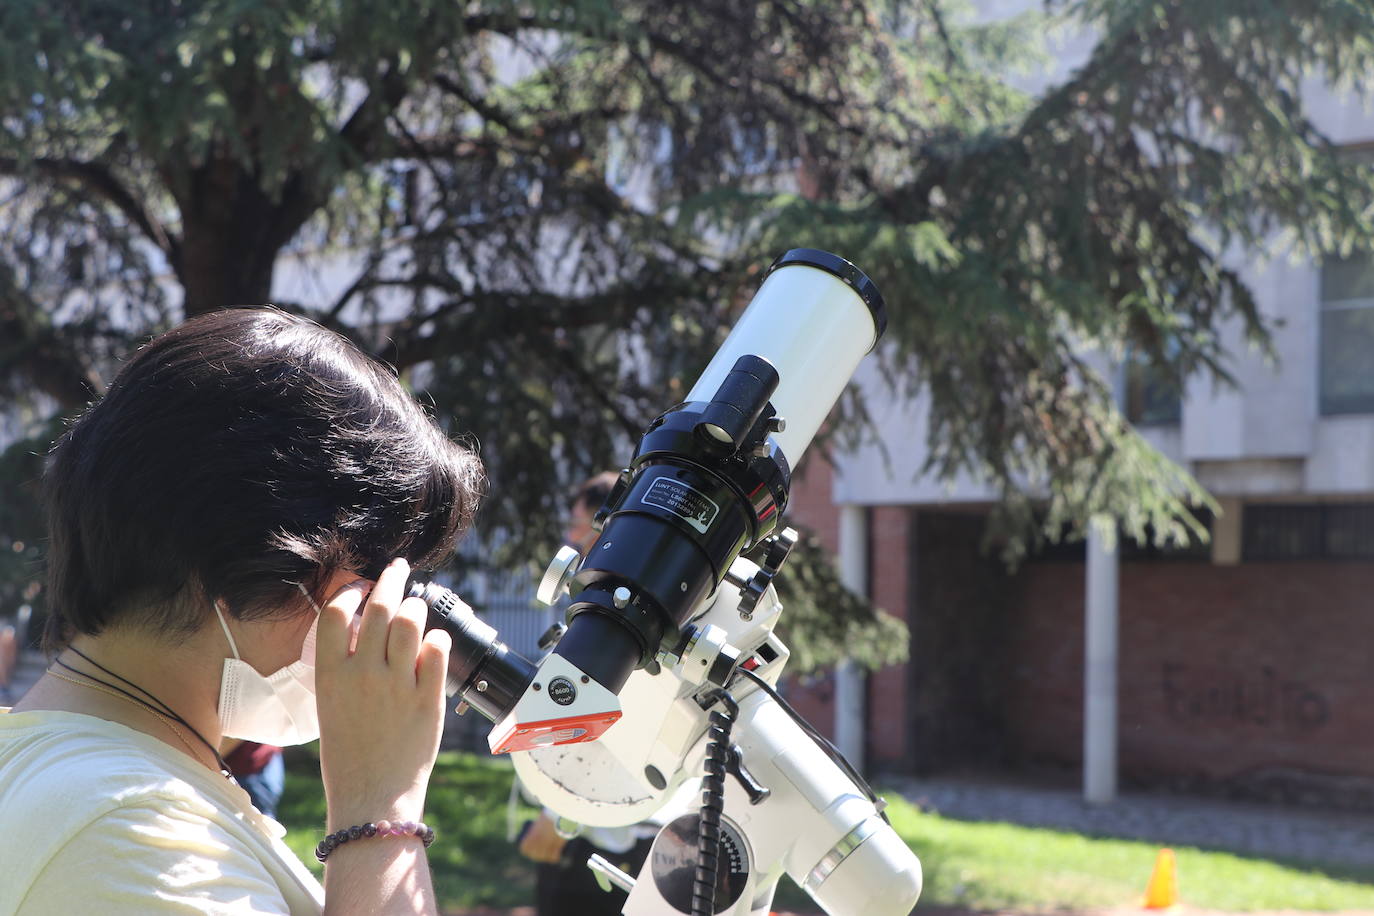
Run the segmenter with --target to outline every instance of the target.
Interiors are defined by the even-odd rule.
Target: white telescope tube
[[[795,467],[861,360],[874,347],[885,325],[885,305],[875,286],[864,274],[843,258],[815,249],[794,249],[778,259],[751,303],[686,398],[690,401],[710,401],[740,356],[753,355],[769,360],[781,378],[771,401],[787,428],[771,435],[791,466]]]

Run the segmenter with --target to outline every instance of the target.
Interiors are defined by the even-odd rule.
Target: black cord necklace
[[[114,684],[68,665],[59,658],[53,658],[56,664],[74,673],[91,680],[119,693],[159,715],[164,715],[185,727],[211,752],[222,774],[227,778],[233,779],[230,769],[215,747],[194,727],[164,702],[150,692],[107,668],[70,644],[67,648],[96,668],[150,698],[153,702],[136,695]]]

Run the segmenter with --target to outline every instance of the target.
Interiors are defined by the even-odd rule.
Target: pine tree
[[[12,427],[0,531],[32,546],[42,537],[24,493],[59,420],[95,397],[123,354],[150,333],[211,308],[268,301],[282,263],[352,263],[357,273],[331,301],[278,302],[346,333],[420,386],[447,427],[478,439],[493,482],[484,523],[521,533],[518,549],[544,556],[570,483],[586,472],[619,464],[648,419],[685,393],[774,254],[803,243],[854,259],[885,290],[891,321],[884,365],[899,388],[931,394],[931,471],[982,473],[1005,495],[1000,523],[1009,555],[1105,514],[1132,536],[1174,540],[1201,534],[1191,511],[1206,495],[1126,426],[1084,348],[1140,354],[1176,385],[1194,372],[1227,378],[1218,326],[1239,320],[1261,346],[1269,329],[1223,251],[1267,251],[1278,236],[1296,252],[1344,251],[1370,242],[1371,172],[1334,148],[1303,114],[1301,82],[1315,71],[1334,83],[1359,81],[1374,65],[1374,9],[1344,0],[1288,4],[1258,0],[1080,0],[997,23],[977,23],[947,0],[790,0],[439,2],[428,0],[10,0],[0,8],[0,208],[0,378]],[[893,624],[847,596],[813,554],[792,594],[804,657],[821,664],[847,648],[879,661],[901,651]],[[1014,71],[1061,18],[1101,36],[1085,65],[1035,98],[1014,88]],[[1,573],[12,593],[33,579],[25,549]],[[835,430],[852,431],[865,406],[852,396],[840,404]]]

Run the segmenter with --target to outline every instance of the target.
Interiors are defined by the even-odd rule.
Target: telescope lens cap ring
[[[825,271],[837,277],[853,289],[869,309],[875,324],[875,343],[884,334],[887,324],[887,319],[885,302],[877,287],[866,274],[849,261],[835,254],[818,249],[796,248],[788,251],[775,260],[766,272],[765,277],[781,267],[792,265],[805,265]]]

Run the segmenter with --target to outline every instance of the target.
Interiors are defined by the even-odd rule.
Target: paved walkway
[[[1112,805],[1090,805],[1074,790],[1020,786],[989,780],[965,779],[885,781],[923,808],[960,819],[1007,822],[1092,835],[1134,839],[1162,845],[1219,849],[1245,855],[1315,864],[1374,867],[1374,815],[1220,801],[1156,794],[1124,793]]]

